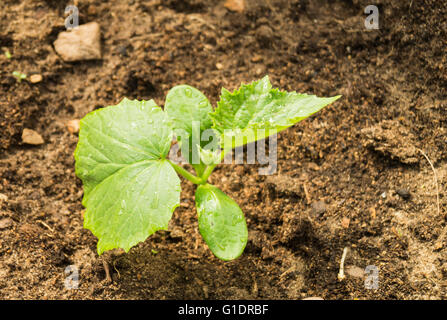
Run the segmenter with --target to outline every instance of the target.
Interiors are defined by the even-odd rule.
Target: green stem
[[[207,166],[205,170],[201,176],[202,182],[203,180],[202,184],[205,184],[215,168],[218,164],[222,162],[224,158],[226,153],[225,154],[224,150],[221,150],[221,154],[220,161],[221,162]]]
[[[195,176],[185,169],[169,160],[168,161],[173,167],[177,173],[181,175],[185,178],[191,182],[195,184],[203,184],[203,180],[200,178],[196,176]]]
[[[209,177],[217,165],[218,164],[214,164],[207,166],[204,172],[201,177],[202,181],[203,181],[202,184],[205,184],[207,181]]]

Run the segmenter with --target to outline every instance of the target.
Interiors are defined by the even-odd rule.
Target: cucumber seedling
[[[27,75],[21,72],[17,71],[13,71],[12,74],[15,77],[17,82],[19,83],[23,80],[27,78]]]
[[[241,255],[247,243],[248,233],[244,214],[236,202],[215,186],[207,182],[214,169],[233,148],[265,138],[289,127],[317,112],[340,97],[322,98],[310,95],[273,89],[267,75],[262,79],[242,86],[232,93],[224,88],[215,111],[201,91],[186,85],[176,86],[169,91],[163,111],[154,101],[123,100],[117,105],[95,110],[84,117],[81,121],[78,145],[75,152],[76,174],[82,181],[84,186],[83,204],[86,208],[84,219],[84,227],[90,230],[98,239],[97,250],[99,254],[115,248],[121,248],[128,252],[130,248],[143,241],[158,230],[166,230],[174,210],[180,203],[180,180],[178,174],[197,185],[195,197],[200,232],[213,254],[223,260],[233,260]],[[195,175],[167,157],[171,148],[171,142],[174,134],[182,148],[182,156],[194,167]],[[211,143],[195,142],[194,136],[202,137],[206,133]]]

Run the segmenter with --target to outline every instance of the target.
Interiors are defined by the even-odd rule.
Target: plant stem
[[[217,165],[222,162],[224,158],[226,153],[225,154],[224,150],[221,150],[221,153],[220,162],[215,164],[210,164],[212,165],[207,166],[205,170],[201,176],[202,181],[203,184],[206,183],[209,177]]]
[[[203,182],[201,183],[206,183],[209,177],[217,165],[218,164],[213,164],[208,166],[207,166],[203,174],[202,174],[201,178]]]
[[[191,182],[195,184],[203,184],[203,180],[200,178],[196,176],[195,176],[185,169],[169,160],[168,161],[173,167],[177,173],[181,175],[185,178]]]
[[[200,177],[195,176],[185,169],[169,160],[168,161],[173,167],[177,173],[181,175],[185,178],[191,182],[195,184],[206,184],[209,177],[217,165],[221,162],[222,162],[225,156],[225,153],[222,149],[221,154],[221,158],[219,163],[214,164],[207,166],[203,173]]]

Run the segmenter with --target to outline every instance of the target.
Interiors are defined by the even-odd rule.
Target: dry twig
[[[340,267],[339,271],[338,276],[339,281],[341,281],[345,279],[344,269],[344,265],[345,261],[348,251],[348,247],[345,247],[343,251],[342,257],[340,263]]]
[[[434,182],[436,187],[437,205],[437,213],[439,217],[441,214],[440,205],[439,190],[439,186],[437,177],[437,173],[432,162],[424,151],[420,149],[417,149],[426,159],[430,165],[434,175]],[[442,244],[443,241],[445,236],[447,233],[447,228],[446,226],[438,239],[439,244]]]

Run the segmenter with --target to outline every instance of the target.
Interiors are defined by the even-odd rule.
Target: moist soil
[[[64,62],[54,50],[53,43],[64,27],[66,1],[0,1],[0,288],[0,299],[297,299],[317,296],[326,299],[447,299],[447,242],[446,231],[447,143],[447,2],[434,0],[404,1],[375,1],[380,13],[379,30],[366,30],[364,11],[370,0],[278,0],[262,1],[246,0],[243,12],[228,10],[223,0],[77,1],[81,24],[96,21],[101,25],[102,60]],[[67,129],[67,121],[81,118],[94,109],[118,103],[124,96],[133,99],[154,99],[161,106],[170,87],[185,83],[201,89],[215,106],[222,86],[230,90],[268,74],[276,88],[324,96],[343,95],[336,103],[278,135],[278,169],[274,176],[258,175],[259,165],[220,165],[210,180],[237,201],[247,217],[250,241],[239,259],[224,263],[213,256],[199,234],[194,203],[194,186],[183,180],[181,201],[166,232],[161,230],[126,253],[116,250],[98,257],[95,236],[83,227],[82,185],[74,172],[74,151],[79,137]],[[66,266],[79,267],[79,289],[65,289]],[[23,129],[36,130],[46,143],[34,146],[21,142]],[[378,287],[370,289],[372,274],[364,274],[368,265],[378,272]],[[341,255],[346,247],[345,280],[338,280]],[[29,78],[18,83],[12,71],[24,72]],[[42,74],[42,81],[33,84],[29,79],[32,74]],[[2,52],[11,52],[9,60]]]

